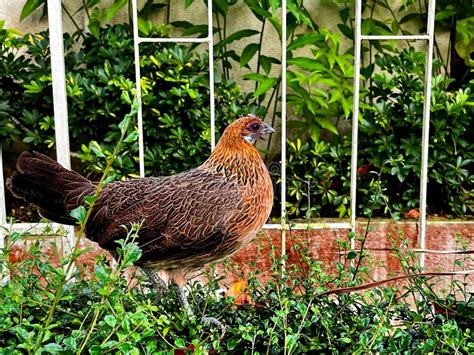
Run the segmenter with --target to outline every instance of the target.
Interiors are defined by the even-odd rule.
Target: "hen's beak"
[[[262,134],[266,134],[269,133],[267,134],[275,133],[275,131],[269,124],[265,123],[263,123],[263,124]]]

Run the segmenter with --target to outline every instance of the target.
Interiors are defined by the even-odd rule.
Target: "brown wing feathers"
[[[147,178],[133,181],[112,183],[106,186],[96,205],[91,222],[88,226],[88,237],[99,242],[99,244],[107,249],[112,249],[115,245],[114,241],[125,236],[126,230],[122,227],[133,221],[142,223],[138,242],[144,252],[140,262],[145,263],[150,261],[155,262],[168,263],[172,260],[190,258],[196,261],[198,256],[212,252],[226,237],[230,219],[243,210],[243,201],[240,193],[232,181],[200,169],[195,169],[190,171],[173,176],[161,178]],[[123,201],[127,195],[127,204]]]

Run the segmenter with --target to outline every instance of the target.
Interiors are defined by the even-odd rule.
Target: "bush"
[[[310,256],[307,244],[301,241],[293,246],[290,253],[295,259],[287,263],[287,269],[283,273],[277,248],[272,247],[269,256],[271,265],[265,274],[267,281],[262,281],[262,271],[249,271],[245,277],[235,264],[225,263],[222,275],[233,274],[243,280],[233,284],[225,297],[220,290],[226,281],[221,277],[216,278],[212,268],[205,274],[206,284],[195,282],[190,285],[190,298],[196,316],[190,316],[180,309],[173,294],[168,294],[157,304],[154,291],[149,291],[141,274],[132,274],[139,283],[135,288],[123,277],[123,272],[140,258],[140,251],[134,240],[136,229],[131,229],[127,241],[119,241],[117,245],[120,259],[112,265],[110,259],[104,256],[96,257],[94,269],[80,267],[63,289],[64,267],[71,256],[62,258],[46,253],[37,239],[28,251],[29,258],[14,261],[11,252],[23,236],[17,233],[9,233],[9,245],[0,252],[0,273],[8,269],[13,273],[12,279],[0,287],[0,351],[8,353],[32,352],[65,353],[88,351],[94,354],[110,352],[173,354],[175,350],[184,351],[231,353],[260,353],[357,352],[450,352],[457,351],[467,353],[474,351],[472,321],[474,302],[466,291],[467,283],[454,283],[453,287],[463,290],[466,299],[457,302],[452,294],[441,297],[432,292],[435,280],[419,278],[410,279],[403,287],[390,286],[375,288],[359,293],[350,293],[331,296],[323,293],[328,289],[357,285],[369,276],[370,270],[367,266],[349,267],[350,259],[357,264],[366,252],[348,254],[331,268]],[[202,314],[217,316],[225,325],[227,330],[224,335],[216,326],[201,324],[199,320]],[[409,274],[417,269],[406,262],[411,258],[404,247],[396,252]],[[59,287],[62,291],[49,326],[45,323]],[[413,308],[408,305],[407,298],[421,293]],[[348,250],[350,244],[349,239],[340,241],[341,250]],[[446,312],[433,312],[433,305]],[[51,266],[51,259],[61,261],[55,266]],[[76,250],[77,256],[88,250]]]
[[[199,165],[210,153],[210,128],[208,66],[207,53],[195,54],[186,46],[170,44],[141,45],[141,56],[143,116],[146,152],[145,161],[147,175],[172,174]],[[78,152],[90,171],[102,172],[105,162],[104,157],[109,156],[120,133],[118,126],[120,119],[128,112],[130,100],[134,92],[133,40],[128,25],[120,24],[104,28],[98,40],[90,34],[78,32],[72,35],[65,34],[66,87],[68,98],[69,120],[72,152]],[[0,77],[3,92],[0,104],[0,119],[4,123],[0,131],[8,145],[20,139],[40,150],[48,150],[54,146],[54,124],[53,119],[48,34],[44,33],[16,37],[3,28],[0,32],[2,58]],[[216,86],[216,132],[220,132],[224,126],[241,115],[253,112],[262,115],[262,109],[253,103],[251,95],[242,94],[236,83],[218,79]],[[138,169],[138,146],[135,135],[129,139],[127,147],[114,163],[115,177],[132,176]],[[163,26],[157,27],[147,23],[149,36],[167,36],[168,28]],[[130,128],[130,133],[136,130],[136,126]]]
[[[374,75],[368,95],[374,106],[364,112],[361,127],[361,160],[380,172],[393,210],[402,213],[419,205],[419,181],[421,170],[421,145],[423,98],[424,55],[410,48],[398,54],[381,56],[376,59],[376,65],[384,72]],[[474,143],[474,136],[469,129],[473,124],[474,86],[452,92],[447,89],[452,81],[439,75],[432,79],[432,99],[430,123],[428,205],[428,212],[460,216],[474,213]]]
[[[410,210],[419,207],[419,190],[421,167],[421,143],[423,100],[424,55],[412,49],[376,57],[375,74],[371,76],[368,91],[364,94],[365,102],[361,106],[361,121],[359,126],[358,165],[358,213],[402,217]],[[432,96],[428,172],[428,213],[452,216],[468,216],[474,214],[474,136],[469,127],[473,126],[474,109],[474,83],[456,91],[449,91],[448,86],[452,81],[436,75],[432,82]],[[310,139],[303,143],[298,136],[289,140],[289,188],[288,209],[293,216],[303,217],[346,215],[349,203],[350,155],[350,138],[347,134],[326,140]]]

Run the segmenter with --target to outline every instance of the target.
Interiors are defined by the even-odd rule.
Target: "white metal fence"
[[[371,36],[361,34],[362,0],[355,0],[355,33],[354,88],[352,132],[351,183],[350,193],[351,201],[351,218],[350,223],[345,222],[320,224],[316,223],[294,225],[292,229],[320,229],[324,228],[339,229],[356,229],[357,156],[358,148],[358,131],[361,49],[362,41],[379,40],[422,40],[427,42],[427,56],[425,78],[425,99],[423,117],[422,150],[420,189],[419,248],[425,249],[426,220],[427,174],[430,108],[432,65],[434,33],[435,5],[435,0],[429,0],[427,34],[411,36]],[[56,131],[56,148],[58,161],[65,166],[70,167],[69,137],[67,111],[67,100],[65,84],[61,5],[61,0],[48,0],[48,12],[50,39],[54,106],[54,115]],[[209,51],[210,111],[211,131],[211,149],[215,147],[214,85],[212,1],[208,1],[208,35],[204,38],[143,38],[138,35],[137,1],[133,0],[133,27],[137,97],[141,96],[140,79],[140,43],[174,42],[179,43],[207,43]],[[289,227],[285,214],[286,195],[287,191],[286,166],[286,54],[287,38],[286,16],[282,16],[282,59],[281,137],[281,224],[265,224],[266,229],[281,229],[282,235],[282,249],[284,253],[286,241],[286,231]],[[138,115],[140,176],[145,176],[144,153],[144,137],[142,111],[141,106]],[[6,225],[6,215],[3,172],[0,168],[0,221],[2,225]],[[43,226],[36,224],[18,224],[13,227],[23,230],[27,228],[36,227],[39,231]],[[73,239],[73,229],[68,226],[69,237]],[[424,256],[421,252],[419,261],[423,266]],[[3,167],[1,149],[0,144],[0,167]],[[282,8],[286,10],[286,0],[282,0]],[[4,241],[0,234],[0,248]]]

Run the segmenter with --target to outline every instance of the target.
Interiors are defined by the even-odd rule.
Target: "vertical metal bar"
[[[136,84],[136,97],[139,102],[139,106],[137,114],[138,135],[139,153],[139,173],[140,177],[145,177],[144,151],[144,144],[143,123],[141,95],[141,89],[140,80],[141,76],[140,67],[139,41],[138,28],[138,15],[137,0],[132,0],[132,9],[133,27],[134,49],[135,78]]]
[[[428,13],[427,34],[429,35],[428,44],[428,51],[426,59],[425,76],[425,84],[423,117],[422,138],[421,176],[420,177],[420,217],[419,222],[420,226],[419,231],[419,239],[418,244],[420,249],[425,249],[426,243],[426,219],[427,197],[427,191],[429,148],[430,109],[431,107],[431,90],[433,54],[434,40],[434,26],[436,2],[435,0],[429,0]],[[425,254],[420,252],[419,261],[420,267],[423,268],[425,263]]]
[[[48,20],[50,40],[51,65],[52,77],[53,99],[55,130],[57,161],[70,170],[70,156],[69,133],[68,123],[67,100],[65,77],[64,50],[63,43],[62,13],[61,0],[48,0]]]
[[[211,150],[214,150],[216,142],[215,121],[215,108],[214,85],[214,62],[213,47],[214,43],[213,36],[213,23],[212,18],[213,14],[212,1],[208,1],[208,37],[209,59],[209,82],[210,104],[210,114],[211,136]]]
[[[354,45],[354,71],[353,94],[353,111],[352,130],[351,153],[351,183],[350,187],[351,207],[351,227],[354,232],[356,229],[356,211],[357,203],[356,199],[357,189],[357,175],[358,141],[359,106],[360,76],[361,54],[361,27],[362,5],[362,0],[356,0],[355,5],[355,22]],[[355,249],[355,239],[351,239],[351,248]]]
[[[287,4],[287,0],[282,0],[282,28],[281,51],[281,63],[282,81],[281,88],[282,86],[281,97],[281,227],[282,225],[281,234],[281,238],[282,258],[286,253],[286,231],[287,227],[286,214],[286,194],[287,190],[286,181],[286,141],[287,137],[286,122],[286,103],[287,87],[286,83],[287,61],[287,18],[286,14]]]
[[[70,157],[70,149],[68,119],[67,100],[65,72],[62,17],[62,13],[61,0],[48,0],[48,21],[50,41],[51,66],[54,116],[57,160],[60,164],[69,169],[71,168]],[[63,238],[62,241],[63,252],[71,253],[74,243],[74,226],[64,226],[66,234],[66,249]]]

